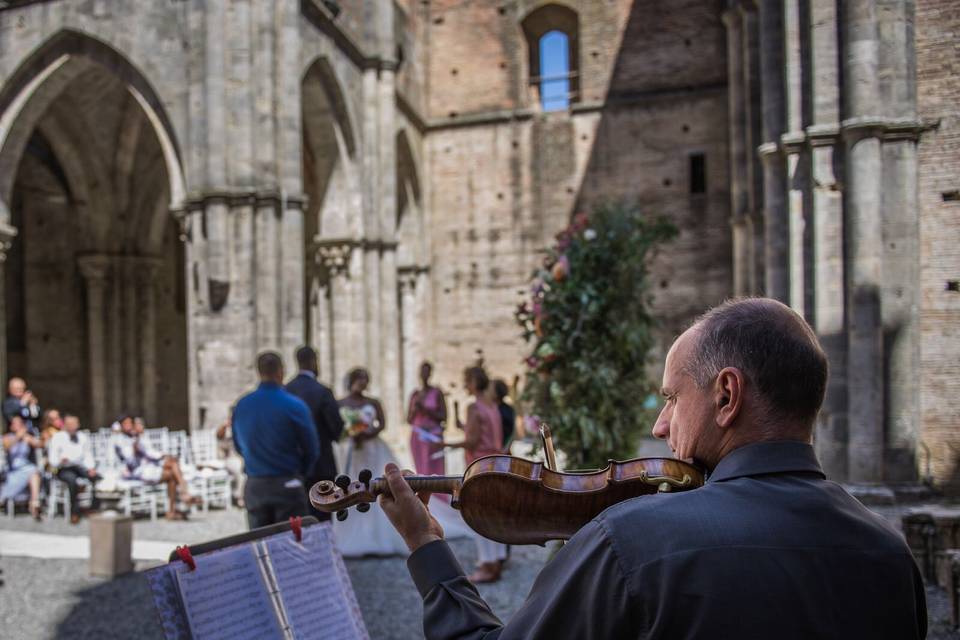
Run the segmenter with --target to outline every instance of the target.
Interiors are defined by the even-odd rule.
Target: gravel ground
[[[46,560],[0,556],[0,568],[5,585],[0,588],[0,637],[12,640],[27,640],[57,638],[87,638],[101,640],[140,638],[147,640],[162,638],[146,581],[137,572],[111,581],[88,577],[86,561],[70,560]],[[420,599],[410,579],[402,557],[346,560],[371,638],[406,640],[422,637]],[[140,539],[171,541],[171,549],[177,544],[201,542],[244,530],[245,524],[242,512],[234,510],[199,514],[190,522],[178,523],[139,521],[135,522],[135,536]],[[479,586],[481,593],[501,618],[506,620],[520,606],[536,574],[547,559],[547,550],[537,547],[514,547],[503,581],[495,584]],[[960,635],[948,629],[949,607],[945,592],[932,586],[927,592],[930,622],[930,640],[960,639]],[[72,527],[60,518],[37,524],[26,517],[0,520],[0,529],[83,535],[87,533],[86,523]],[[463,565],[469,569],[475,558],[474,546],[468,541],[453,541],[452,545]],[[895,521],[899,520],[900,509],[884,508],[883,514]],[[138,564],[137,570],[149,568],[152,564]]]

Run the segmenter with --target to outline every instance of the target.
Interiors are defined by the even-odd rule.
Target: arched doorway
[[[23,376],[44,405],[79,414],[86,427],[103,427],[121,410],[143,415],[150,425],[187,426],[186,320],[182,245],[178,227],[170,214],[171,197],[183,198],[179,161],[172,163],[172,138],[158,117],[157,101],[143,78],[118,54],[101,43],[69,31],[55,38],[21,67],[0,95],[7,128],[0,147],[0,165],[6,172],[0,190],[6,221],[17,230],[5,267],[6,374]]]
[[[350,367],[367,363],[363,275],[365,246],[358,240],[364,236],[363,203],[356,163],[356,144],[353,121],[334,71],[326,59],[321,58],[311,65],[304,77],[302,87],[303,159],[303,179],[308,201],[304,225],[307,261],[306,286],[308,338],[318,351],[321,377],[337,386]]]

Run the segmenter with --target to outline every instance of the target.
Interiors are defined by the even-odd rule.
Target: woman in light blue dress
[[[39,470],[34,462],[33,450],[42,447],[40,439],[31,434],[27,428],[26,424],[20,416],[12,416],[10,423],[10,431],[3,438],[3,445],[6,452],[6,477],[0,489],[0,502],[4,503],[11,498],[15,499],[29,487],[30,495],[29,510],[35,520],[40,520],[40,501],[39,501],[41,478]]]

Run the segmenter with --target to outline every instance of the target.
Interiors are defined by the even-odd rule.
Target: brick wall
[[[921,390],[922,440],[929,449],[932,462],[932,472],[939,483],[949,484],[952,490],[960,489],[960,337],[960,292],[947,291],[947,282],[960,280],[960,200],[944,201],[944,194],[960,191],[960,40],[960,5],[952,0],[918,0],[916,7],[917,91],[918,110],[921,118],[940,121],[937,128],[924,134],[919,145],[920,256]],[[920,473],[925,473],[925,452],[920,448]]]

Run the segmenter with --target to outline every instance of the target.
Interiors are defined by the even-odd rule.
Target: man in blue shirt
[[[319,443],[313,420],[305,403],[285,390],[282,385],[284,371],[281,357],[273,352],[264,352],[257,357],[257,368],[261,381],[257,389],[239,400],[233,412],[232,423],[234,443],[244,462],[247,479],[244,491],[245,504],[248,512],[248,523],[251,529],[287,520],[293,516],[301,516],[309,513],[303,478],[313,470],[319,456]]]

